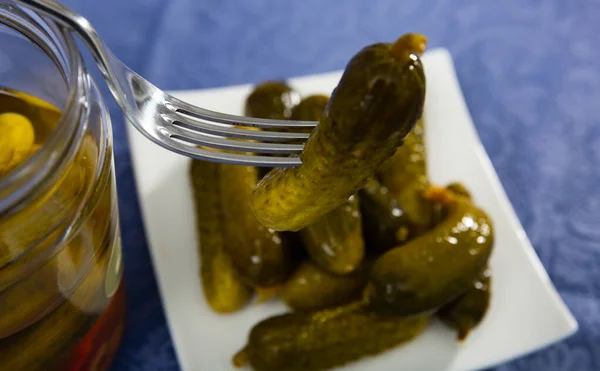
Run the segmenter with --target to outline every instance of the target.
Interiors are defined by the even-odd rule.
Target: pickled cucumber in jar
[[[0,92],[0,181],[9,180],[1,190],[14,195],[15,186],[24,191],[23,186],[28,170],[37,168],[31,164],[48,163],[44,157],[55,157],[62,145],[71,144],[70,151],[64,155],[64,161],[47,176],[41,172],[34,191],[27,191],[28,197],[9,205],[0,218],[0,370],[45,370],[57,368],[69,359],[70,353],[96,323],[105,331],[115,331],[115,344],[106,344],[106,351],[112,355],[121,335],[118,324],[123,312],[100,326],[99,317],[109,306],[123,310],[120,262],[120,249],[115,191],[110,148],[101,149],[91,130],[83,131],[76,141],[52,142],[53,146],[47,146],[61,116],[61,111],[49,103],[22,92],[2,88]],[[9,183],[12,176],[21,182]],[[102,156],[100,150],[106,150],[108,155]]]
[[[66,293],[65,298],[43,318],[9,337],[0,339],[0,370],[42,370],[55,369],[50,366],[55,365],[60,361],[64,361],[68,351],[72,349],[98,320],[98,316],[106,306],[109,300],[106,296],[104,283],[106,279],[107,269],[111,255],[111,249],[106,248],[98,250],[98,256],[92,258],[90,270],[79,284]],[[80,246],[73,245],[62,252],[60,261],[53,261],[55,272],[44,271],[47,280],[52,277],[56,280],[55,274],[66,275],[81,274],[84,261],[84,256],[77,251]],[[31,291],[30,296],[42,295],[40,292]],[[21,303],[27,303],[27,299],[20,298]]]
[[[57,181],[55,186],[24,207],[17,213],[6,213],[0,220],[0,268],[18,258],[33,245],[46,237],[48,233],[59,229],[66,209],[75,211],[77,202],[90,182],[92,169],[87,169],[75,160],[68,170],[62,173],[64,179]],[[40,99],[16,90],[0,87],[0,179],[12,174],[40,149],[56,126],[61,114],[59,109]],[[10,281],[10,278],[0,278],[0,290],[3,285],[1,281]],[[36,223],[36,228],[29,227]]]

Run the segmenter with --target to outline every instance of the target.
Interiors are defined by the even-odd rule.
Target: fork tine
[[[164,126],[171,130],[175,127],[180,127],[186,129],[191,133],[193,132],[218,136],[235,138],[271,142],[298,140],[304,140],[308,138],[310,134],[306,133],[296,133],[243,129],[232,127],[222,126],[208,122],[202,121],[199,119],[195,118],[182,121],[171,121],[166,118]]]
[[[198,145],[227,150],[241,152],[265,153],[274,154],[296,154],[303,150],[304,144],[298,144],[270,143],[234,140],[202,134],[179,128],[173,125],[170,129],[171,133],[163,133],[179,141],[188,142],[194,145]]]
[[[265,128],[310,128],[316,126],[317,122],[266,120],[224,114],[196,107],[171,96],[144,79],[119,60],[102,41],[88,20],[61,4],[51,0],[16,0],[20,4],[52,19],[75,32],[89,48],[113,96],[129,120],[141,134],[153,142],[173,152],[194,158],[224,163],[277,167],[298,166],[302,163],[299,157],[252,156],[245,154],[237,154],[201,148],[189,141],[191,133],[186,133],[181,138],[169,131],[178,126],[207,134],[221,134],[221,136],[257,139],[269,142],[274,142],[307,138],[308,134],[300,133],[266,132],[246,130],[228,126],[243,126]],[[253,144],[239,142],[240,147],[232,145],[234,141],[224,138],[211,138],[206,134],[202,142],[213,147],[240,148],[246,151],[254,150],[263,152],[286,153],[298,151],[299,145],[257,143]],[[217,129],[221,125],[223,129]]]
[[[171,101],[166,103],[170,110],[182,119],[191,118],[217,123],[235,126],[246,126],[264,128],[313,128],[317,125],[317,121],[302,121],[282,120],[264,119],[241,116],[227,114],[208,110],[194,106],[171,96]]]
[[[267,167],[293,167],[300,166],[302,162],[299,157],[258,156],[254,155],[223,152],[201,148],[190,144],[183,146],[181,142],[176,141],[167,135],[163,135],[160,145],[169,150],[185,156],[201,160],[220,163],[250,166]]]

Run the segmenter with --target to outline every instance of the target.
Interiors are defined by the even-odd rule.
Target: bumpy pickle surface
[[[412,240],[406,244],[388,251],[377,259],[372,268],[368,285],[365,291],[371,310],[383,315],[412,315],[431,312],[455,299],[466,291],[484,268],[492,251],[494,236],[492,224],[488,215],[465,197],[457,197],[450,191],[441,189],[445,196],[446,210],[444,220],[427,233]]]
[[[306,227],[300,232],[307,250],[312,259],[324,269],[335,274],[347,274],[357,269],[364,257],[364,244],[362,234],[361,214],[357,195],[353,195],[344,203],[330,212],[322,216],[314,223]],[[292,111],[292,119],[310,121],[319,120],[328,102],[328,97],[323,95],[313,95],[303,99]]]
[[[221,207],[219,183],[221,165],[204,161],[192,160],[190,171],[196,214],[196,222],[199,241],[200,271],[205,298],[212,309],[219,313],[230,313],[242,308],[249,300],[252,294],[252,290],[247,284],[243,283],[233,266],[225,247],[227,240],[224,229]]]
[[[298,311],[305,311],[318,310],[330,307],[346,304],[360,299],[364,287],[366,283],[367,270],[366,267],[362,267],[357,271],[349,275],[341,276],[329,273],[320,268],[312,262],[306,261],[301,264],[292,275],[281,287],[279,291],[279,295],[284,302],[293,310]]]
[[[354,195],[345,203],[321,217],[314,223],[304,229],[300,232],[306,249],[313,260],[322,268],[334,274],[348,274],[356,270],[364,259],[365,251],[362,230],[361,216],[359,206],[358,196]]]
[[[249,362],[256,371],[316,371],[335,367],[371,355],[375,355],[412,339],[423,331],[428,321],[426,317],[397,318],[389,317],[378,317],[367,311],[362,303],[356,302],[346,306],[309,313],[298,312],[271,317],[254,326],[249,336],[247,346],[234,357],[234,364],[241,366]]]
[[[403,145],[398,148],[392,157],[383,163],[378,173],[378,177],[382,185],[386,187],[394,198],[398,201],[411,223],[422,233],[431,227],[433,223],[433,205],[423,197],[423,192],[428,188],[430,184],[427,172],[427,163],[424,139],[424,122],[422,117],[417,123],[413,131],[407,136]]]
[[[351,59],[322,116],[317,127],[312,132],[300,156],[304,164],[295,168],[277,168],[269,172],[256,187],[252,201],[253,210],[260,222],[269,228],[296,231],[313,223],[320,217],[348,200],[396,149],[412,129],[422,112],[425,93],[425,78],[419,55],[424,48],[425,40],[423,36],[410,34],[402,37],[393,44],[380,43],[365,47]]]
[[[220,198],[223,218],[224,234],[227,242],[224,246],[242,280],[254,287],[266,287],[280,284],[292,273],[294,266],[294,251],[288,246],[284,246],[284,242],[278,233],[260,224],[252,212],[250,204],[251,195],[258,178],[258,171],[256,167],[221,164],[219,176]]]

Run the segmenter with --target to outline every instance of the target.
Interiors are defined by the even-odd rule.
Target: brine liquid
[[[114,356],[122,335],[124,316],[124,290],[121,283],[122,265],[115,183],[111,160],[99,161],[99,147],[92,133],[87,134],[73,160],[57,178],[56,183],[15,213],[0,216],[0,371],[66,370],[71,371],[105,370]],[[56,126],[61,114],[58,108],[31,95],[0,87],[0,114],[13,113],[26,117],[33,128],[35,138],[30,151],[32,155],[42,147]],[[20,136],[9,137],[8,130],[14,130],[14,125],[4,132],[0,121],[0,160],[4,153],[5,173],[0,172],[0,177],[6,176],[23,165],[26,158],[19,157],[19,163],[7,148],[19,145]]]

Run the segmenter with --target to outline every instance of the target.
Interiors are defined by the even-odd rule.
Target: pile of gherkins
[[[412,339],[424,330],[430,317],[437,316],[457,331],[460,340],[481,321],[488,307],[490,280],[487,264],[493,245],[493,227],[487,214],[475,205],[467,189],[458,183],[440,187],[431,185],[427,175],[424,135],[425,124],[421,118],[425,96],[425,76],[420,57],[427,41],[421,34],[406,34],[393,43],[379,43],[365,47],[352,58],[331,97],[317,95],[301,98],[283,81],[271,81],[258,85],[247,99],[246,114],[253,117],[320,121],[300,155],[303,163],[300,167],[267,169],[192,161],[191,174],[196,202],[202,281],[206,300],[216,312],[226,313],[241,309],[256,291],[263,300],[275,294],[289,306],[291,312],[263,320],[251,330],[246,347],[233,357],[236,366],[249,364],[258,371],[320,370],[343,364],[368,355],[373,355]]]

